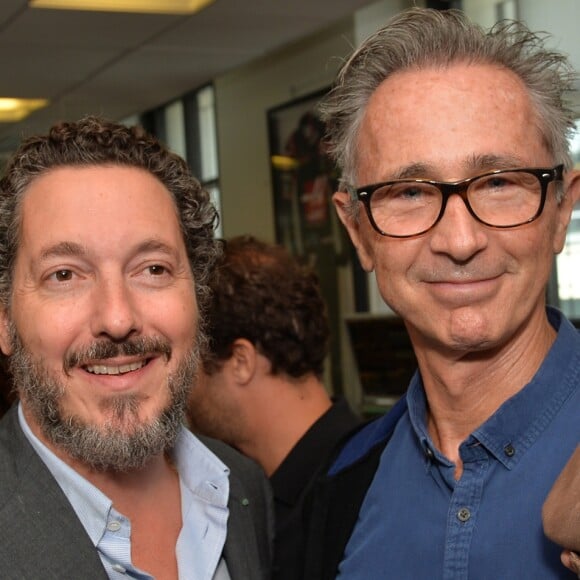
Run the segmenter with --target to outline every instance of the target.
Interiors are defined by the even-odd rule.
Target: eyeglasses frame
[[[437,225],[444,215],[448,199],[453,195],[459,195],[465,204],[471,216],[478,222],[495,229],[504,229],[515,228],[533,222],[542,214],[546,201],[548,185],[552,182],[563,180],[564,165],[560,164],[552,168],[529,168],[499,169],[455,182],[443,182],[425,179],[403,179],[381,182],[354,189],[352,193],[356,195],[356,199],[363,203],[369,220],[372,226],[380,235],[395,238],[409,238],[421,235],[427,232]],[[512,173],[514,172],[524,172],[534,175],[540,183],[541,189],[541,196],[539,208],[534,216],[520,223],[509,225],[494,225],[486,222],[477,216],[471,206],[467,196],[467,191],[470,184],[478,179],[504,173]],[[432,185],[439,189],[442,195],[441,209],[436,219],[432,225],[422,231],[412,234],[399,235],[386,233],[380,229],[373,218],[370,204],[373,193],[382,187],[401,183],[424,183]]]

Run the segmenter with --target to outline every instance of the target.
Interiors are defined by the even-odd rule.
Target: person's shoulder
[[[19,493],[23,481],[27,481],[27,487],[31,489],[48,485],[54,479],[48,468],[29,442],[20,425],[17,403],[0,419],[0,496],[3,500],[13,492]]]
[[[14,468],[17,459],[22,457],[23,441],[23,434],[18,424],[17,410],[15,405],[0,420],[0,478],[12,472],[9,467]]]
[[[330,463],[327,475],[333,476],[359,462],[364,461],[368,454],[377,449],[382,449],[392,434],[400,418],[407,410],[406,398],[402,397],[384,416],[362,424],[349,433],[347,437],[341,443]]]
[[[34,481],[38,481],[44,468],[44,464],[40,460],[26,439],[19,425],[17,409],[14,405],[0,420],[0,512],[6,504],[11,502],[14,494],[19,493],[23,478],[30,478]]]

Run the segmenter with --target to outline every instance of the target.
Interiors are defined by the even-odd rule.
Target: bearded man
[[[8,357],[20,401],[0,422],[0,522],[4,523],[0,547],[3,578],[140,578],[194,579],[267,578],[269,574],[271,514],[266,479],[256,467],[228,447],[210,440],[195,437],[183,427],[184,412],[204,341],[202,319],[208,271],[218,255],[213,235],[216,213],[207,195],[189,172],[185,162],[142,131],[90,117],[75,123],[60,123],[46,135],[27,139],[11,159],[0,187],[0,348]]]

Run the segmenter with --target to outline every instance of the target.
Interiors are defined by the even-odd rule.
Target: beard
[[[11,329],[13,353],[10,359],[10,368],[17,391],[47,440],[70,457],[97,471],[127,472],[143,468],[153,456],[172,450],[183,423],[189,392],[197,374],[200,358],[198,346],[193,346],[178,365],[175,371],[168,375],[166,388],[169,394],[169,402],[154,417],[146,422],[139,419],[140,394],[118,394],[103,399],[100,404],[101,410],[107,412],[108,419],[101,425],[94,425],[79,417],[65,412],[61,403],[67,388],[65,384],[47,368],[41,359],[35,357],[21,341],[12,325]],[[171,347],[164,337],[130,339],[121,343],[107,341],[96,342],[85,349],[67,354],[63,365],[65,376],[73,368],[91,360],[103,360],[121,355],[149,357],[153,354],[163,354],[167,362],[171,356]]]

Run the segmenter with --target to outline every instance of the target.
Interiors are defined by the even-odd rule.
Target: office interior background
[[[383,411],[402,393],[415,364],[405,330],[379,298],[372,277],[361,272],[350,244],[335,216],[329,197],[338,177],[319,150],[320,127],[315,116],[316,103],[331,84],[341,61],[354,47],[392,15],[412,5],[461,9],[486,28],[501,18],[515,18],[551,35],[551,44],[568,53],[580,71],[580,46],[575,29],[580,19],[579,0],[457,0],[453,1],[369,0],[246,0],[215,0],[193,15],[139,14],[34,8],[28,0],[2,0],[0,7],[0,47],[4,54],[0,97],[33,99],[30,115],[22,117],[0,105],[0,164],[5,162],[23,136],[45,131],[53,123],[95,113],[128,124],[142,124],[188,161],[194,173],[211,193],[222,217],[217,235],[224,238],[249,233],[268,241],[283,243],[318,270],[330,314],[333,339],[325,380],[330,391],[344,394],[356,408],[368,414]],[[565,250],[555,261],[554,276],[548,292],[548,301],[562,308],[571,318],[580,320],[580,207],[574,213]],[[574,158],[580,165],[580,121],[578,135],[571,140]],[[570,95],[580,118],[580,92]]]

